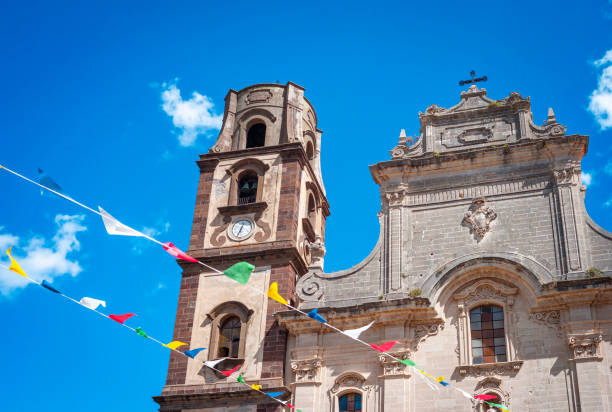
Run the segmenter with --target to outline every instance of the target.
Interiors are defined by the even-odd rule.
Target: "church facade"
[[[154,397],[161,411],[270,412],[284,409],[256,392],[203,366],[202,361],[227,357],[220,368],[239,366],[245,382],[260,385],[267,391],[277,391],[304,412],[496,411],[492,406],[474,402],[447,388],[432,389],[407,366],[372,350],[256,292],[277,281],[280,293],[305,312],[314,308],[333,325],[345,331],[375,322],[360,338],[373,345],[396,339],[392,352],[398,359],[411,359],[431,373],[472,394],[488,394],[512,411],[612,411],[612,235],[592,221],[584,208],[585,187],[580,184],[580,165],[588,144],[588,136],[568,134],[550,109],[544,126],[534,123],[529,100],[515,92],[497,101],[474,85],[462,93],[458,104],[448,109],[433,105],[420,115],[421,134],[414,142],[402,132],[388,159],[369,167],[374,181],[381,187],[380,236],[371,254],[352,268],[332,273],[324,273],[325,225],[329,212],[320,166],[321,136],[314,107],[305,97],[303,88],[290,82],[285,85],[260,84],[227,94],[222,128],[214,146],[197,161],[200,172],[189,254],[221,271],[242,260],[256,265],[247,287],[194,263],[180,261],[183,271],[173,339],[188,343],[191,348],[206,347],[194,361],[172,352],[163,393]]]

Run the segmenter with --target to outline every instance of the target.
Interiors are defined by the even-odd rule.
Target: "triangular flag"
[[[269,287],[267,294],[268,297],[276,301],[285,305],[287,305],[288,302],[278,293],[278,286],[277,282],[273,282]]]
[[[417,373],[416,376],[417,376],[422,380],[432,389],[436,391],[439,391],[440,387],[437,385],[433,384],[433,382],[421,373]],[[421,370],[417,369],[419,372],[423,372]]]
[[[119,221],[109,214],[99,206],[98,206],[104,225],[108,234],[113,235],[131,236],[135,236],[142,237],[143,235],[142,233],[125,225]]]
[[[215,369],[215,366],[219,363],[228,358],[226,358],[226,357],[218,359],[209,361],[205,361],[204,364],[209,367],[213,369]]]
[[[231,369],[227,371],[221,371],[222,374],[228,377],[239,369],[242,365],[240,364]]]
[[[47,289],[55,293],[61,294],[61,292],[53,287],[52,287],[50,283],[49,283],[45,280],[44,279],[40,285]]]
[[[175,245],[170,242],[168,242],[163,244],[163,248],[170,254],[175,257],[180,259],[196,263],[200,262],[196,259],[190,256],[176,247]]]
[[[243,378],[242,374],[239,374],[238,379],[237,377],[237,382],[243,383],[244,384],[246,383]]]
[[[358,339],[361,334],[362,333],[373,325],[375,321],[373,321],[366,325],[360,328],[348,330],[343,331],[344,334],[354,339]]]
[[[414,366],[416,365],[413,361],[409,359],[404,359],[406,360],[400,360],[398,361],[406,365],[410,366]]]
[[[449,383],[445,381],[444,382],[444,377],[442,376],[438,378],[435,379],[442,385],[445,386],[445,387],[449,385]]]
[[[495,395],[483,394],[481,395],[475,395],[474,398],[483,400],[487,401],[488,400],[496,399],[499,397]]]
[[[88,297],[84,297],[78,302],[82,305],[90,309],[94,310],[98,309],[96,308],[101,305],[101,306],[106,307],[106,302],[102,300],[92,298]]]
[[[262,386],[263,385],[257,385],[253,384],[252,383],[251,388],[257,391],[261,390]]]
[[[503,405],[498,404],[490,402],[485,402],[488,404],[492,406],[494,406],[503,410],[508,411],[507,407],[506,407]]]
[[[179,341],[173,341],[167,344],[163,344],[163,346],[167,347],[173,350],[175,350],[179,347],[184,345],[188,345],[186,343]]]
[[[313,308],[307,315],[309,315],[307,316],[322,323],[326,323],[327,322],[325,318],[318,314],[318,312],[317,308]]]
[[[10,252],[11,254],[12,247],[8,247],[10,248],[6,252],[9,257],[11,261],[11,264],[8,269],[22,276],[27,278],[28,276],[27,275],[20,266],[17,262],[11,255]]]
[[[47,175],[46,174],[42,169],[38,168],[38,172],[39,176],[38,179],[40,184],[49,188],[57,192],[62,193],[63,189]],[[41,196],[44,193],[41,189]]]
[[[380,345],[371,344],[370,346],[376,350],[382,352],[386,352],[390,350],[394,345],[400,343],[399,341],[388,341],[390,342],[386,342]]]
[[[149,336],[143,331],[141,327],[137,327],[135,330],[136,333],[143,337],[148,338]]]
[[[292,409],[295,409],[293,405],[287,401],[286,403],[285,401],[285,405],[288,407]]]
[[[473,396],[469,393],[455,386],[454,389],[455,389],[460,392],[463,396],[471,400],[472,398],[473,400]]]
[[[283,394],[285,392],[265,392],[266,395],[271,397],[275,398]]]
[[[132,313],[127,313],[122,315],[118,315],[110,314],[109,317],[110,319],[114,320],[119,323],[123,324],[126,320],[136,315]]]
[[[202,348],[198,348],[190,350],[183,352],[185,355],[191,358],[195,358],[196,355],[203,350],[207,349],[203,347]]]
[[[226,269],[223,273],[224,275],[242,284],[246,284],[248,281],[253,270],[256,267],[246,262],[239,262]]]

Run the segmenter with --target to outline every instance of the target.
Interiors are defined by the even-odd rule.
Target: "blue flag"
[[[327,322],[325,318],[318,314],[317,309],[318,308],[314,308],[307,314],[308,316],[309,317],[322,323],[326,323]]]
[[[40,168],[38,169],[39,177],[38,179],[40,184],[49,188],[57,192],[62,193],[63,189],[54,181],[41,169]],[[41,194],[42,196],[43,192],[41,189]]]
[[[40,285],[47,289],[55,293],[61,294],[61,292],[53,287],[52,287],[50,283],[49,283],[45,280],[44,279]]]
[[[285,392],[265,392],[265,394],[271,397],[274,397],[275,398],[283,394]]]
[[[196,355],[201,351],[207,349],[203,347],[204,348],[198,348],[190,350],[183,352],[185,355],[191,358],[195,358]]]

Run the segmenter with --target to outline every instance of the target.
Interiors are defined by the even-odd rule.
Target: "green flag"
[[[398,360],[402,363],[409,366],[416,366],[416,364],[412,361],[409,359],[405,359],[407,360]]]
[[[243,374],[239,374],[238,378],[237,379],[238,382],[242,383],[246,383],[243,378],[242,375]]]
[[[240,262],[235,264],[223,272],[224,275],[240,283],[245,284],[247,283],[250,277],[252,271],[256,267],[246,262]]]
[[[485,402],[488,404],[492,406],[494,406],[503,410],[508,411],[508,409],[503,405],[498,404],[490,402]]]
[[[148,338],[148,335],[143,331],[141,327],[139,327],[135,329],[135,332],[141,336],[147,338]]]

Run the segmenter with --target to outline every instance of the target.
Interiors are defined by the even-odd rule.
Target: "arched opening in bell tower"
[[[262,123],[256,123],[249,128],[247,134],[246,148],[250,148],[261,147],[265,145],[266,125]]]

